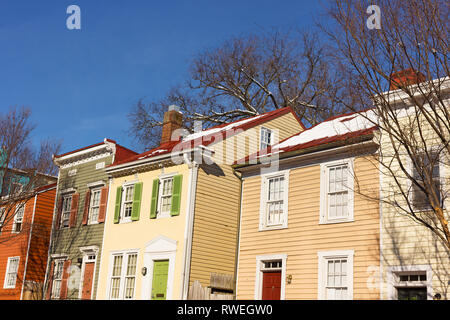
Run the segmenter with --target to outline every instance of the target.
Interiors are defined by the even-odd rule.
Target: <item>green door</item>
[[[166,300],[167,284],[169,260],[162,260],[160,261],[154,261],[153,275],[152,288],[152,300]]]

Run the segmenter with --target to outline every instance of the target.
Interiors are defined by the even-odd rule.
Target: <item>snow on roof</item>
[[[244,164],[252,160],[286,152],[309,148],[310,147],[327,144],[341,140],[345,140],[350,138],[367,134],[373,131],[377,126],[375,125],[377,118],[373,108],[369,110],[356,113],[346,114],[330,118],[316,125],[287,138],[279,143],[237,161],[233,164]]]

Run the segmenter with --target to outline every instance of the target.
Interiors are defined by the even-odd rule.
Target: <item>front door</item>
[[[281,292],[281,271],[276,271],[274,272],[263,272],[262,295],[262,300],[280,300]]]
[[[166,300],[167,284],[168,274],[169,260],[161,260],[159,261],[154,261],[153,273],[152,290],[152,294],[151,296],[152,300]]]
[[[90,263],[85,263],[84,274],[82,290],[82,294],[81,299],[86,300],[87,300],[91,299],[92,295],[92,286],[93,282],[94,270],[95,263],[93,262],[88,262]]]

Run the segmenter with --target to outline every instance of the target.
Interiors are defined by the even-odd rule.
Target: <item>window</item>
[[[272,130],[262,127],[260,131],[260,150],[266,149],[266,148],[272,144]]]
[[[287,227],[287,207],[288,185],[288,173],[282,173],[263,177],[262,189],[261,192],[262,196],[261,203],[261,214],[260,229],[282,228]]]
[[[113,261],[112,270],[110,278],[110,299],[133,299],[134,297],[135,284],[136,280],[137,253],[124,253],[120,254],[113,254]]]
[[[388,285],[389,299],[408,300],[425,300],[432,297],[432,270],[430,265],[417,265],[407,266],[390,267],[388,274]]]
[[[3,225],[6,217],[6,209],[5,207],[1,207],[0,210],[0,233],[1,235]]]
[[[61,227],[69,227],[70,215],[72,200],[72,195],[65,195],[67,196],[63,196],[62,206],[61,217]]]
[[[160,208],[158,212],[158,216],[168,216],[170,213],[172,201],[173,181],[173,177],[169,177],[171,178],[167,178],[161,179],[160,198]]]
[[[97,170],[105,168],[105,162],[98,162],[100,163],[96,163],[95,169]]]
[[[321,208],[320,223],[329,223],[353,221],[353,184],[352,161],[341,161],[326,164],[322,164],[321,175]]]
[[[54,299],[59,299],[60,297],[61,286],[63,274],[64,259],[59,259],[54,261],[54,265],[52,281],[52,287],[51,298]]]
[[[342,251],[319,252],[319,299],[334,300],[346,300],[353,299],[353,251],[350,250]]]
[[[440,163],[438,154],[434,152],[430,152],[430,158],[424,153],[418,155],[417,160],[418,163],[414,166],[411,162],[412,168],[412,173],[413,179],[426,189],[430,185],[426,183],[427,178],[426,177],[429,172],[432,176],[434,190],[438,198],[439,204],[441,201]],[[428,210],[432,209],[430,202],[425,192],[424,192],[415,184],[411,181],[412,187],[412,203],[415,209],[420,210]]]
[[[22,230],[23,224],[23,219],[25,207],[25,204],[20,204],[16,206],[16,209],[15,213],[13,226],[12,231],[14,233],[18,233]]]
[[[13,182],[11,186],[11,194],[20,194],[23,190],[23,186],[22,184],[17,182]]]
[[[130,185],[127,185],[123,187],[122,217],[122,221],[131,221],[132,207],[133,203],[134,189],[134,184]]]
[[[94,223],[98,222],[98,218],[100,206],[100,201],[101,189],[95,189],[91,191],[90,201],[89,212],[89,221],[90,223]]]
[[[7,270],[5,277],[4,288],[7,289],[15,288],[16,284],[17,277],[19,264],[19,257],[10,257],[9,259],[8,257]]]

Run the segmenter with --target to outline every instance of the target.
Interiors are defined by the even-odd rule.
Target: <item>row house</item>
[[[32,179],[24,171],[13,169],[4,169],[1,174],[8,179],[1,179],[4,183],[1,189],[0,210],[0,300],[33,300],[42,299],[47,259],[47,254],[49,246],[55,197],[56,183],[56,177],[40,174]]]
[[[48,253],[48,259],[46,279],[45,299],[95,299],[103,237],[106,213],[106,207],[109,191],[106,167],[136,154],[136,153],[118,144],[114,141],[106,138],[102,142],[63,154],[54,156],[54,162],[59,168],[51,243]]]
[[[182,115],[174,105],[165,113],[161,141],[158,147],[107,167],[106,171],[110,176],[110,196],[108,201],[97,295],[97,299],[143,299],[160,300],[189,298],[189,288],[197,281],[203,288],[210,287],[214,292],[233,293],[234,287],[233,282],[235,270],[241,188],[240,177],[234,174],[231,165],[235,160],[257,150],[262,149],[303,129],[302,125],[292,109],[288,107],[234,122],[191,133],[182,132]],[[216,275],[228,279],[231,286],[217,284]]]

